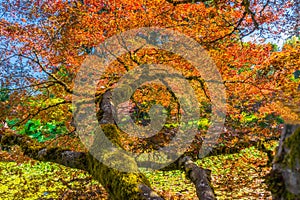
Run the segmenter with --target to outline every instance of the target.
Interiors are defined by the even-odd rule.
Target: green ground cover
[[[13,199],[107,199],[107,194],[101,185],[92,179],[90,175],[80,170],[71,169],[60,165],[46,162],[36,162],[31,161],[20,164],[14,162],[0,161],[0,199],[6,200]],[[212,183],[216,192],[218,199],[266,199],[270,198],[270,193],[266,190],[266,186],[263,182],[263,177],[271,169],[266,166],[267,159],[267,155],[259,151],[254,146],[243,150],[238,153],[221,155],[208,157],[196,162],[199,166],[212,170]],[[151,183],[153,188],[166,199],[197,199],[194,186],[185,176],[181,171],[172,171],[168,172],[156,171],[151,172],[143,170],[143,171]],[[272,142],[267,145],[273,149],[278,142]]]

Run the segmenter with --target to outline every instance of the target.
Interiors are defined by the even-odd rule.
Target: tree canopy
[[[193,159],[199,158],[199,151],[207,130],[212,123],[212,112],[214,95],[222,96],[217,90],[211,91],[207,78],[212,69],[207,69],[205,74],[201,74],[194,65],[184,58],[185,46],[179,45],[174,53],[158,47],[164,42],[168,43],[171,36],[159,30],[167,30],[180,33],[201,45],[220,73],[221,83],[224,87],[226,105],[225,128],[221,131],[225,138],[239,138],[235,143],[231,140],[223,143],[228,146],[233,142],[237,146],[241,139],[249,144],[279,136],[280,126],[283,122],[292,124],[299,123],[300,81],[299,0],[278,0],[207,0],[125,0],[72,0],[68,1],[60,0],[51,1],[31,0],[25,1],[9,0],[0,4],[0,72],[0,127],[1,131],[11,130],[19,135],[7,137],[14,141],[24,140],[23,135],[29,136],[40,143],[68,147],[68,151],[52,148],[53,154],[60,153],[65,155],[70,151],[87,152],[88,147],[82,145],[76,129],[74,117],[87,106],[95,105],[98,121],[105,128],[107,123],[102,123],[107,113],[105,109],[105,95],[117,87],[122,78],[145,64],[169,66],[181,74],[196,94],[192,105],[199,114],[197,121],[196,135],[187,153]],[[144,139],[129,136],[124,133],[120,124],[113,128],[109,126],[106,133],[108,138],[125,150],[139,153],[157,149],[165,145],[174,137],[171,130],[182,126],[180,118],[184,113],[175,92],[165,85],[152,82],[138,87],[130,97],[129,112],[138,128],[150,124],[154,119],[150,119],[151,107],[155,104],[159,104],[166,110],[166,123],[160,128],[161,134]],[[85,79],[89,79],[94,72],[93,62],[98,59],[105,59],[105,55],[100,55],[99,45],[103,45],[113,37],[130,30],[139,30],[146,27],[156,31],[145,34],[137,32],[135,36],[145,45],[130,51],[135,42],[120,40],[106,49],[109,55],[116,57],[101,74],[93,88],[94,97],[91,101],[83,98],[89,88],[78,88],[75,81],[81,69],[86,67]],[[77,158],[85,157],[83,166],[75,164],[79,169],[87,168],[90,173],[102,180],[101,174],[92,170],[93,167],[103,169],[102,173],[112,173],[119,177],[118,182],[124,177],[100,164],[89,154],[71,154]],[[182,158],[177,166],[184,167],[188,170],[196,170],[208,182],[208,174],[198,169],[188,158]],[[25,145],[23,150],[30,151],[34,158],[41,159],[41,148]],[[283,35],[289,38],[280,49],[264,40],[275,41]],[[143,176],[137,175],[135,180],[140,183],[143,191],[151,191]],[[125,50],[123,54],[116,56],[109,50],[121,45]],[[44,156],[52,161],[71,166],[68,159],[63,162],[57,158]],[[257,35],[260,41],[244,42],[245,38]],[[74,98],[82,98],[77,105],[71,103]],[[166,68],[170,80],[176,76]],[[202,66],[208,66],[209,61],[204,59]],[[176,91],[178,85],[170,87]],[[116,124],[116,120],[111,120],[110,124]],[[198,180],[191,176],[196,185]],[[102,182],[112,181],[110,177]],[[174,41],[183,45],[184,41]],[[6,139],[2,139],[8,143],[13,144]],[[112,103],[110,109],[115,110]],[[161,117],[156,121],[164,121]],[[209,190],[208,196],[214,192]]]

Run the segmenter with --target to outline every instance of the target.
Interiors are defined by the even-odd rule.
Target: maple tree
[[[276,109],[285,120],[285,126],[282,133],[277,153],[273,161],[272,169],[267,180],[274,199],[295,199],[299,198],[299,191],[298,193],[299,183],[295,182],[295,180],[299,180],[299,174],[297,171],[297,166],[296,162],[300,158],[298,153],[300,149],[296,149],[299,145],[299,122],[300,114],[299,103],[300,91],[299,77],[297,74],[299,70],[300,47],[298,37],[293,37],[293,39],[289,41],[283,46],[283,50],[272,54],[266,71],[270,71],[270,67],[274,68],[274,76],[276,76],[277,85],[279,95],[264,108],[261,109]],[[281,184],[285,184],[285,187],[277,187]],[[285,71],[289,71],[288,74],[284,76]]]
[[[72,150],[86,151],[74,135],[75,129],[72,117],[73,113],[72,98],[74,94],[74,79],[86,57],[96,51],[96,47],[107,39],[121,32],[142,27],[161,27],[175,30],[192,38],[204,47],[214,61],[222,77],[226,90],[227,110],[226,127],[246,138],[252,138],[256,135],[266,137],[278,130],[278,116],[289,117],[293,121],[299,120],[299,114],[284,116],[285,109],[294,108],[299,98],[299,79],[292,77],[299,67],[299,44],[286,45],[281,52],[274,52],[271,44],[254,44],[250,42],[241,42],[242,38],[257,31],[266,36],[277,35],[287,28],[294,34],[298,31],[297,23],[299,11],[296,1],[208,1],[183,1],[161,0],[149,1],[142,0],[134,1],[99,1],[95,0],[77,1],[37,1],[12,1],[2,2],[2,17],[0,21],[1,53],[0,63],[1,69],[1,90],[0,119],[3,124],[10,122],[10,127],[19,132],[29,120],[39,119],[45,123],[62,122],[68,131],[66,138],[58,137],[56,141],[70,141],[66,145]],[[206,83],[194,67],[179,56],[153,48],[147,48],[122,55],[111,64],[103,77],[99,77],[99,82],[96,94],[96,102],[101,104],[104,94],[115,87],[121,77],[141,64],[166,64],[181,72],[191,84],[201,105],[203,117],[209,119],[209,112],[211,104]],[[178,114],[178,105],[173,94],[164,87],[151,83],[136,91],[132,99],[140,112],[147,113],[152,105],[146,101],[158,103],[168,108],[170,116]],[[112,196],[119,195],[116,188],[110,188],[106,182],[115,181],[122,182],[123,178],[134,176],[138,183],[142,184],[142,191],[150,192],[149,185],[140,174],[121,175],[98,162],[90,155],[85,162],[90,163],[89,172],[104,185]],[[32,156],[37,159],[49,160],[71,166],[86,169],[86,167],[75,162],[63,161],[54,156],[40,158],[36,153],[42,149],[42,145],[37,145],[40,147],[34,150],[32,146],[23,146],[33,152]],[[135,139],[131,139],[121,134],[110,137],[124,148],[131,151],[143,142],[134,143]],[[160,142],[161,135],[148,139],[146,147],[156,149],[155,145],[148,147],[149,143],[156,144]],[[113,173],[105,181],[98,172],[91,170],[93,167],[103,169],[102,173]],[[196,169],[185,159],[183,163],[187,169]],[[292,98],[287,108],[280,106],[283,101]],[[136,191],[125,191],[123,195],[136,195]],[[62,150],[54,148],[52,154],[59,154]],[[83,158],[86,154],[73,154],[77,158]],[[1,141],[9,143],[6,138]],[[177,123],[170,119],[169,123]],[[113,128],[116,134],[118,129]],[[202,174],[205,180],[207,175]],[[212,195],[210,190],[208,195]]]

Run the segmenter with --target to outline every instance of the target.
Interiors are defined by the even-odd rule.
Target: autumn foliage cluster
[[[1,43],[0,50],[0,68],[1,72],[0,85],[0,121],[16,130],[24,129],[24,125],[29,121],[40,120],[46,129],[64,126],[68,133],[74,131],[74,125],[72,121],[72,108],[73,82],[76,74],[87,55],[93,53],[98,45],[115,34],[136,28],[147,27],[162,27],[180,32],[195,40],[206,49],[216,65],[222,77],[226,89],[227,103],[226,127],[237,132],[268,133],[272,130],[277,130],[279,124],[283,122],[282,118],[293,122],[299,120],[296,102],[299,102],[299,55],[300,48],[299,41],[288,43],[279,52],[272,44],[262,43],[242,42],[241,39],[252,33],[261,31],[266,37],[278,34],[283,27],[292,29],[294,15],[287,15],[287,10],[293,8],[294,4],[290,2],[282,4],[271,1],[234,1],[228,0],[179,3],[181,1],[151,0],[101,0],[65,1],[61,0],[49,1],[29,1],[9,0],[2,3],[1,9],[0,30]],[[114,87],[120,78],[129,71],[142,64],[153,63],[171,66],[182,73],[189,81],[196,93],[202,113],[209,112],[210,103],[206,85],[201,76],[196,72],[195,68],[178,56],[165,51],[148,48],[129,53],[118,58],[105,73],[104,77],[99,77],[98,94]],[[152,85],[137,91],[133,99],[141,104],[148,99],[156,101],[176,112],[176,108],[170,94],[162,86]],[[291,24],[283,26],[289,19]],[[209,115],[203,115],[209,119]]]

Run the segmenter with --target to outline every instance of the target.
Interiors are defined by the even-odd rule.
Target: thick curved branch
[[[210,182],[210,177],[211,173],[210,170],[204,169],[198,166],[187,156],[180,159],[179,160],[179,167],[186,172],[188,178],[194,183],[196,190],[197,195],[200,200],[216,200],[215,194]]]
[[[173,163],[171,165],[176,168],[173,169],[180,169],[184,170],[187,174],[187,177],[191,179],[191,180],[194,184],[196,188],[198,198],[201,200],[216,200],[213,188],[211,187],[210,180],[210,171],[199,167],[187,156],[185,156],[178,159]],[[103,95],[100,106],[102,111],[98,116],[101,124],[105,124],[103,123],[110,124],[115,127],[116,127],[116,122],[115,122],[113,117],[113,113],[115,109],[113,104],[111,102],[111,93],[108,89]]]
[[[48,161],[57,163],[68,167],[80,169],[85,170],[87,167],[87,157],[86,153],[82,152],[77,152],[71,151],[67,149],[63,149],[56,147],[48,147],[40,143],[39,143],[25,135],[21,135],[10,132],[6,130],[0,130],[0,145],[11,146],[16,145],[20,146],[24,154],[33,159],[41,161]]]
[[[138,173],[120,172],[114,169],[108,167],[95,158],[90,153],[70,151],[70,150],[57,147],[48,147],[40,143],[39,143],[25,135],[20,135],[8,130],[0,130],[0,144],[6,146],[11,146],[16,145],[20,146],[25,155],[26,155],[33,159],[41,161],[48,161],[60,164],[69,167],[84,170],[91,174],[93,178],[99,181],[103,185],[110,195],[110,199],[116,200],[123,199],[129,199],[138,200],[142,199],[147,200],[163,200],[163,198],[159,197],[151,188],[149,183],[142,173]],[[120,156],[124,158],[125,156],[119,155]]]

